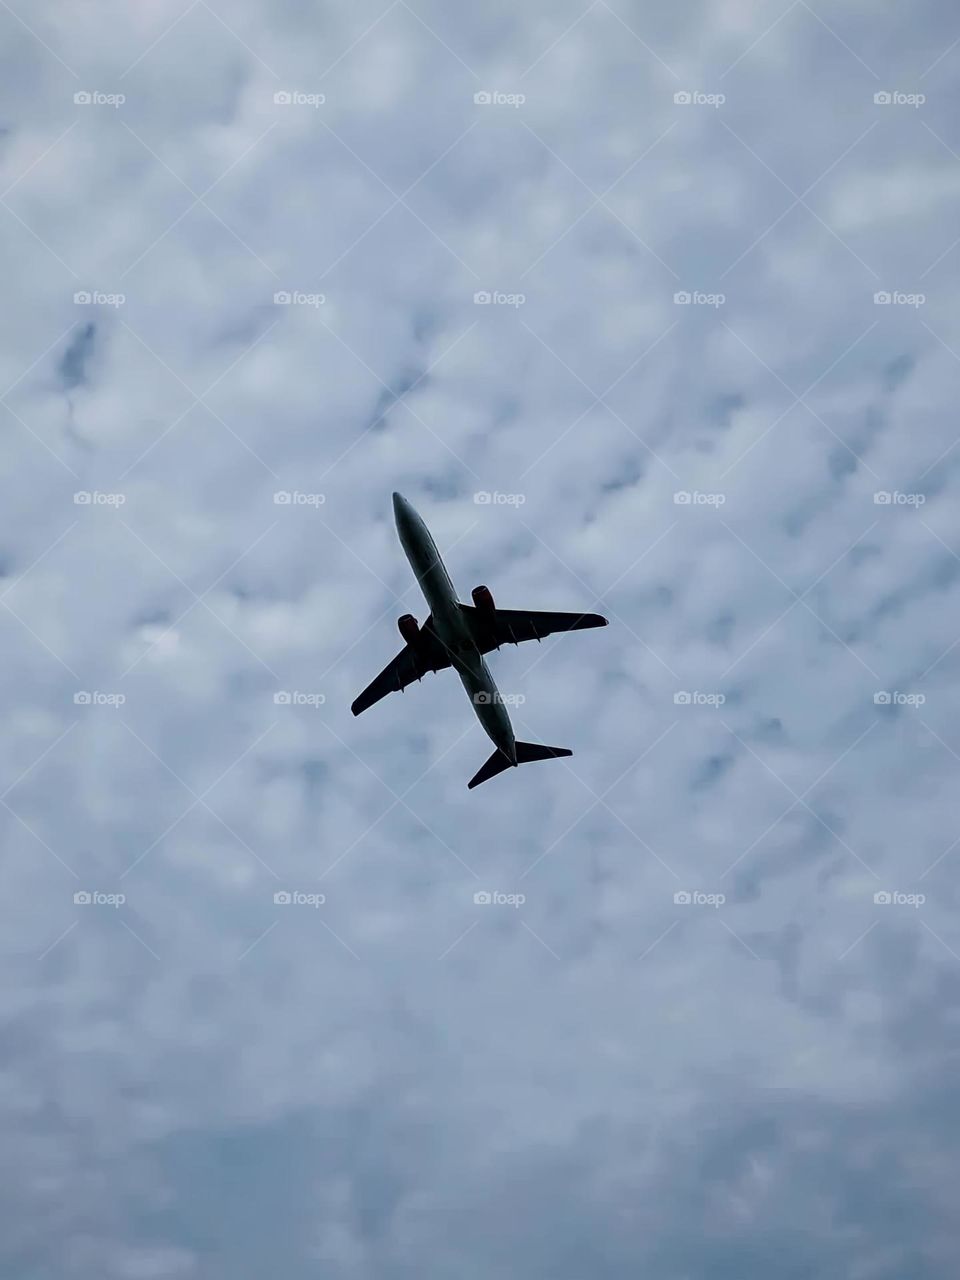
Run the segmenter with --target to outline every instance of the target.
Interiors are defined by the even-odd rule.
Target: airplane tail
[[[516,748],[517,764],[532,762],[546,759],[570,756],[574,753],[570,749],[527,743],[518,741],[514,744]],[[467,785],[471,789],[492,778],[513,765],[510,759],[497,748]]]

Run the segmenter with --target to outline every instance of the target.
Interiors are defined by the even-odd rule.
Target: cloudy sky
[[[2,1268],[4,1280],[600,1278],[944,1280],[957,1274],[960,764],[960,450],[957,446],[960,19],[946,0],[883,8],[863,0],[593,1],[455,6],[438,1],[10,0],[0,4],[4,308],[0,368],[3,439],[2,652]],[[425,516],[463,596],[483,581],[505,607],[601,610],[611,627],[499,653],[491,663],[521,738],[570,746],[575,754],[465,790],[490,748],[453,675],[433,677],[353,720],[348,704],[400,646],[396,616],[425,611],[391,523],[394,488]]]

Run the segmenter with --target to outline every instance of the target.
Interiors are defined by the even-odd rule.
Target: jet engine
[[[491,615],[495,612],[496,608],[492,594],[486,585],[481,585],[474,588],[472,592],[472,598],[474,606],[484,614]]]
[[[408,614],[400,617],[397,624],[401,635],[406,643],[412,647],[417,643],[420,629],[417,620],[413,615]]]

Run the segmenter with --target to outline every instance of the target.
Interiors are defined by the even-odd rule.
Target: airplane
[[[454,667],[481,723],[496,749],[467,785],[469,790],[518,764],[573,755],[570,749],[520,742],[515,737],[508,712],[484,658],[504,643],[540,639],[553,633],[605,626],[608,620],[600,615],[499,609],[486,585],[477,586],[472,592],[473,606],[461,603],[425,523],[407,500],[394,491],[393,508],[400,542],[431,612],[421,627],[411,613],[398,618],[398,626],[404,647],[353,703],[351,709],[356,717],[391,692],[401,690],[427,673]]]

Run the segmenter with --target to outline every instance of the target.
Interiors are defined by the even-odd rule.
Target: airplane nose
[[[393,508],[397,529],[401,532],[412,527],[415,521],[415,513],[409,503],[399,492],[393,492]]]

